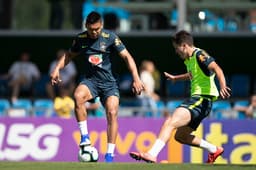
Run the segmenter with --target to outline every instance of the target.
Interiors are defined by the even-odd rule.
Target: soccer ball
[[[99,157],[99,156],[98,152],[96,148],[92,146],[86,146],[84,147],[80,147],[78,155],[78,160],[81,162],[97,162]]]

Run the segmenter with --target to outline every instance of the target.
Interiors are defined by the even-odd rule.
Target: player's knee
[[[110,109],[106,111],[108,112],[106,113],[110,116],[108,117],[115,118],[117,117],[117,109]]]
[[[79,91],[75,91],[74,96],[74,100],[77,101],[81,101],[82,100],[84,96],[82,92]]]

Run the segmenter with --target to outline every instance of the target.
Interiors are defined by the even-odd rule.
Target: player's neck
[[[196,47],[192,46],[188,48],[188,54],[190,58],[194,53],[194,52],[196,49]]]

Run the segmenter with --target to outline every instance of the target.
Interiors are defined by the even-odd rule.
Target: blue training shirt
[[[111,31],[103,29],[97,39],[90,39],[86,31],[78,34],[74,40],[72,45],[70,49],[71,52],[80,53],[85,59],[84,61],[86,66],[85,77],[91,79],[102,82],[115,81],[116,81],[116,79],[113,73],[112,64],[112,59],[114,52],[120,52],[126,48],[117,35]]]

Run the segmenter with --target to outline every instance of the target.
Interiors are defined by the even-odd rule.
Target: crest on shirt
[[[106,43],[104,42],[100,42],[100,50],[104,52],[106,51]]]
[[[102,60],[103,62],[102,55],[100,54],[93,54],[95,55],[90,55],[88,59],[88,60],[93,66],[97,66],[101,67],[102,65],[101,66]]]

